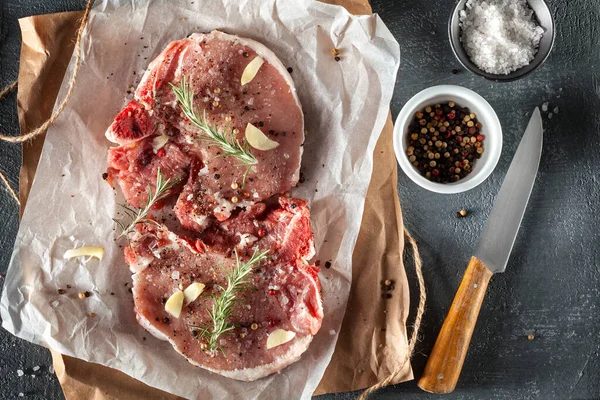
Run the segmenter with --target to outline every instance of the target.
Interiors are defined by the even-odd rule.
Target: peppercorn
[[[251,325],[251,329],[253,330],[257,330],[258,328],[258,324],[256,323],[252,323]]]
[[[58,294],[63,295],[61,294],[65,294],[65,290],[63,289],[58,289]]]
[[[470,163],[465,165],[464,160],[475,160],[481,157],[481,151],[477,153],[477,148],[483,147],[483,141],[479,140],[481,124],[477,121],[476,116],[467,109],[452,102],[430,105],[414,113],[414,118],[409,125],[408,146],[406,152],[407,157],[414,167],[418,169],[421,175],[432,181],[441,183],[454,182],[463,178],[472,170]]]
[[[462,218],[466,216],[467,216],[467,211],[463,209],[461,210],[460,211],[456,213],[456,217],[458,218]]]
[[[84,292],[79,292],[78,295],[79,299],[84,299],[86,296]]]
[[[535,336],[533,334],[529,334],[527,337],[528,340],[530,341],[534,340]]]

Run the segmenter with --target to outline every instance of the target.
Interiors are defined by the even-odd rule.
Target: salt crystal
[[[39,370],[40,368],[40,366],[34,366],[32,369],[34,372]]]
[[[333,336],[336,334],[336,331],[332,329],[332,330],[329,331],[329,333],[332,337]]]
[[[174,280],[178,280],[180,277],[180,272],[178,271],[173,271],[171,275],[171,278]]]
[[[20,392],[18,395],[18,397],[24,397],[24,393]]]
[[[20,369],[17,370],[17,375],[18,377],[22,377],[24,375],[24,371]]]
[[[547,110],[548,112],[548,102],[546,102],[542,104],[542,111],[546,112]]]
[[[510,73],[530,63],[534,58],[544,31],[535,21],[534,13],[528,5],[526,0],[467,0],[465,9],[460,12],[461,41],[472,62],[485,72],[498,75]]]
[[[553,110],[553,112],[554,114],[558,114],[559,112],[559,107],[555,107]]]
[[[53,365],[50,365],[48,370],[50,374],[54,374],[55,372]]]
[[[552,119],[553,117],[553,113],[551,112],[549,113],[548,114],[548,119]]]

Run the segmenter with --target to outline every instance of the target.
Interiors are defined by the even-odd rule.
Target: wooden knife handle
[[[459,288],[430,355],[423,374],[418,383],[419,387],[425,391],[438,394],[449,393],[455,389],[467,352],[489,281],[493,274],[487,266],[477,257],[472,257]]]

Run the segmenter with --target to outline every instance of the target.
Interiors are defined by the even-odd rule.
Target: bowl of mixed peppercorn
[[[399,114],[394,127],[394,148],[398,162],[403,170],[410,179],[424,188],[434,192],[447,194],[464,192],[473,188],[482,183],[491,174],[499,159],[502,147],[502,129],[496,114],[493,109],[485,99],[476,93],[463,87],[451,85],[440,85],[423,90],[408,101]]]

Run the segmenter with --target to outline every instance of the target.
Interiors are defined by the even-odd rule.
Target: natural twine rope
[[[422,262],[417,244],[406,228],[404,228],[404,233],[405,237],[411,246],[413,253],[413,259],[419,287],[419,303],[411,337],[409,341],[408,353],[405,358],[395,371],[382,381],[372,386],[364,391],[359,398],[359,400],[364,400],[372,393],[381,388],[386,386],[403,370],[406,363],[410,361],[412,355],[417,341],[423,315],[425,310],[426,296],[424,279],[422,273]],[[0,139],[7,142],[14,143],[21,143],[33,139],[48,129],[56,120],[65,108],[74,90],[76,80],[81,64],[81,40],[83,32],[89,18],[90,11],[93,4],[93,0],[88,0],[77,34],[75,47],[76,51],[76,57],[72,75],[69,81],[67,93],[57,109],[52,113],[51,117],[40,126],[27,134],[13,137],[0,133]],[[19,198],[2,172],[0,172],[0,178],[4,183],[15,201],[20,205]],[[17,88],[18,82],[16,80],[0,92],[0,100]]]
[[[16,193],[10,184],[4,173],[0,171],[0,178],[5,185],[7,190],[12,196],[19,205],[20,207],[20,202],[18,197]],[[0,91],[0,101],[9,94],[17,88],[18,82],[14,81],[5,88]]]
[[[0,132],[0,139],[6,142],[15,143],[21,143],[33,139],[47,130],[56,120],[65,108],[74,90],[76,80],[81,64],[81,40],[83,32],[88,20],[90,11],[94,0],[88,0],[80,25],[78,29],[75,47],[76,51],[76,58],[72,75],[69,81],[67,93],[57,109],[52,114],[49,119],[45,121],[42,125],[30,132],[19,136],[7,136]],[[4,174],[0,171],[0,177],[7,189],[15,200],[20,205],[19,199],[16,193],[11,186]],[[19,81],[14,81],[0,92],[0,101],[7,95],[17,88]]]
[[[49,126],[53,124],[66,107],[75,87],[75,83],[81,64],[81,38],[88,19],[93,0],[88,0],[77,34],[76,45],[75,43],[76,57],[72,75],[69,81],[67,93],[57,109],[52,114],[49,119],[45,121],[42,125],[30,132],[19,136],[8,136],[0,133],[0,139],[7,142],[16,143],[21,143],[32,139],[36,137],[47,130]],[[13,84],[16,88],[16,82],[9,86],[6,90],[9,89]]]
[[[411,337],[409,341],[408,352],[401,364],[387,377],[383,380],[367,389],[360,395],[359,400],[365,400],[369,395],[377,390],[386,386],[403,370],[407,362],[409,362],[412,356],[416,343],[417,342],[423,315],[425,310],[426,298],[425,284],[422,272],[422,262],[417,243],[405,227],[404,229],[404,236],[411,246],[413,254],[413,258],[419,289],[419,303]]]
[[[0,179],[2,180],[6,187],[8,191],[12,196],[15,200],[20,207],[20,201],[16,193],[10,184],[8,180],[4,174],[0,171]]]
[[[1,100],[7,95],[16,89],[18,84],[18,80],[17,82],[16,80],[10,84],[0,92],[0,100]]]

